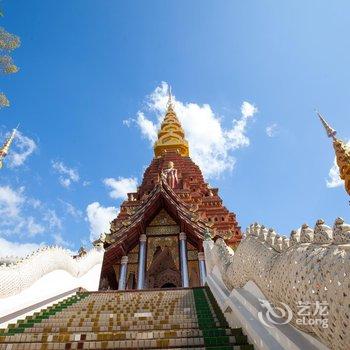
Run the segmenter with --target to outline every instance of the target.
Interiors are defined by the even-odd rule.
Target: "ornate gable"
[[[174,225],[178,225],[164,209],[162,209],[151,222],[149,225],[150,226],[161,226]]]

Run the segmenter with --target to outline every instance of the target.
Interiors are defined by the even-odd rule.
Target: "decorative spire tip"
[[[315,111],[317,114],[326,131],[328,137],[335,139],[336,134],[337,132],[330,126],[319,112],[319,111],[315,109]]]
[[[18,129],[19,125],[19,123],[15,129],[14,128],[10,136],[6,139],[4,144],[3,145],[0,149],[0,168],[4,167],[3,166],[3,161],[4,159],[7,155],[9,151],[11,145],[15,137],[17,129]]]
[[[168,84],[168,98],[167,107],[168,109],[171,105],[172,108],[172,95],[171,86],[172,85]]]

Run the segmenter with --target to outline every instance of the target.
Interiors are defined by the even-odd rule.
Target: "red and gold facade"
[[[123,202],[118,217],[112,221],[110,231],[102,240],[105,248],[105,252],[101,275],[100,289],[132,289],[178,287],[190,287],[202,285],[205,280],[205,268],[203,248],[204,233],[210,230],[211,236],[222,236],[229,245],[235,246],[240,242],[241,233],[234,213],[230,213],[223,205],[217,188],[210,188],[204,179],[200,169],[190,158],[188,145],[182,128],[170,101],[154,147],[155,156],[144,174],[143,180],[136,192],[128,194],[128,199]]]

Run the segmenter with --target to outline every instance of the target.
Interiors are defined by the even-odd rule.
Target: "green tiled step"
[[[213,308],[213,309],[220,321],[228,327],[229,326],[226,320],[224,315],[221,310],[209,287],[207,285],[205,288],[206,294]]]
[[[205,343],[205,347],[208,349],[232,349],[239,345],[240,349],[249,350],[254,350],[253,346],[247,343],[247,337],[243,334],[241,329],[231,329],[235,337],[235,343],[232,344],[230,337],[226,335],[225,330],[229,328],[228,324],[221,310],[217,304],[215,299],[208,288],[197,288],[193,289],[196,310],[199,327],[203,332],[203,336]]]
[[[32,313],[33,315],[25,317],[25,320],[18,320],[16,324],[9,324],[6,329],[0,329],[0,336],[5,336],[12,335],[20,333],[24,333],[25,329],[33,327],[37,323],[41,323],[42,319],[47,319],[51,316],[59,312],[83,299],[90,294],[86,292],[79,292],[72,296],[65,299],[58,303],[54,304],[47,308],[39,312]]]

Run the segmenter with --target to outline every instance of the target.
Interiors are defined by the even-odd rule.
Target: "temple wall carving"
[[[189,243],[187,241],[187,255],[188,261],[194,261],[192,260],[198,261],[198,250],[193,246]]]

